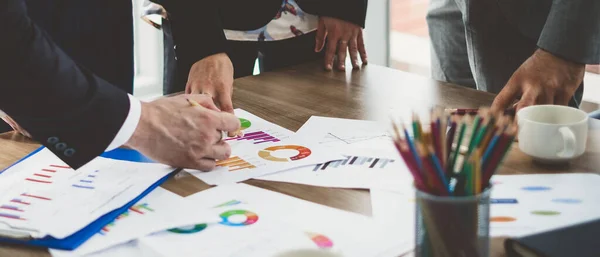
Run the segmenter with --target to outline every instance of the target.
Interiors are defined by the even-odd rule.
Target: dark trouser
[[[432,47],[432,75],[434,79],[462,85],[493,93],[498,93],[524,61],[532,55],[537,48],[536,41],[521,34],[518,29],[508,22],[501,11],[496,1],[470,0],[431,0],[427,19]],[[568,105],[575,107],[580,105],[583,93],[583,85],[581,85]]]
[[[259,60],[260,71],[265,72],[299,64],[306,62],[323,59],[323,53],[314,53],[315,41],[315,32],[301,36],[279,41],[258,42],[254,41],[228,41],[227,53],[233,64],[235,73],[233,77],[238,78],[252,75],[257,57]],[[184,91],[188,76],[187,72],[182,72],[176,69],[175,55],[169,27],[163,21],[163,28],[165,35],[164,41],[165,43],[164,94],[169,94]]]

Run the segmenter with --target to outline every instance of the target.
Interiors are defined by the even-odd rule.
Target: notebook
[[[581,257],[596,257],[600,256],[600,246],[598,236],[600,233],[600,219],[591,221],[538,234],[517,238],[507,239],[505,242],[505,249],[508,257],[570,257],[574,256]]]

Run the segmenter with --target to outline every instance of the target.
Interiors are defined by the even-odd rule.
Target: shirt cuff
[[[133,95],[128,94],[130,105],[129,112],[125,121],[115,137],[106,150],[106,152],[113,150],[125,144],[131,137],[135,131],[139,122],[141,115],[141,102],[137,99],[132,96]]]

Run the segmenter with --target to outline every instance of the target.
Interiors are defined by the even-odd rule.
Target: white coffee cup
[[[521,151],[539,161],[546,162],[564,162],[579,157],[585,152],[588,130],[588,116],[585,112],[571,107],[554,105],[539,105],[535,106],[531,106],[521,109],[517,114],[519,128],[518,137],[519,147]]]

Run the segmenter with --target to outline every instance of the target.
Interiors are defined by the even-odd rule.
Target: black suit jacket
[[[54,42],[75,61],[114,85],[129,93],[133,93],[134,62],[133,57],[133,26],[132,1],[123,0],[25,0],[29,17],[51,37]]]
[[[129,101],[126,93],[96,76],[91,72],[75,62],[53,42],[49,36],[28,17],[25,1],[21,0],[0,0],[0,29],[2,36],[0,43],[0,109],[9,115],[36,139],[72,167],[77,169],[103,152],[120,129],[129,112]]]
[[[171,24],[173,40],[176,46],[177,65],[181,72],[187,73],[192,65],[203,58],[217,53],[226,52],[226,38],[222,29],[243,30],[250,30],[257,29],[265,25],[273,19],[281,7],[282,0],[197,0],[193,1],[183,0],[150,0],[161,5],[167,10]],[[338,18],[364,27],[368,0],[295,0],[305,12],[316,15]]]

